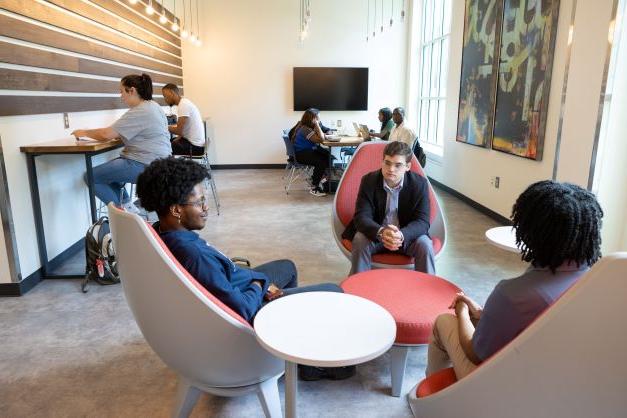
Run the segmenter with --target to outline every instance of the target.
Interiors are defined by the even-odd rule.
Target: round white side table
[[[396,334],[396,326],[393,317],[382,307],[364,298],[343,293],[323,292],[308,292],[287,296],[273,301],[259,311],[254,321],[254,327],[259,343],[271,353],[286,361],[285,403],[286,417],[291,418],[296,417],[297,375],[297,364],[301,364],[320,367],[336,367],[354,365],[368,361],[385,353],[393,345]]]
[[[516,245],[516,240],[515,229],[510,226],[503,226],[499,227],[495,227],[488,230],[485,233],[486,238],[489,243],[504,250],[512,252],[519,253],[520,251]]]

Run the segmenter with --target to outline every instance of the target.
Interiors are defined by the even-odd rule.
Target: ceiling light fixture
[[[174,16],[171,28],[173,32],[177,32],[179,30],[178,19],[176,16],[176,0],[174,0],[173,3],[173,16]]]
[[[164,0],[161,0],[161,5],[162,11],[161,15],[159,19],[160,23],[165,24],[163,25],[167,24],[168,20],[166,16],[166,10],[164,6]]]
[[[187,22],[186,11],[185,0],[183,0],[183,17],[181,35],[183,39],[186,39],[189,35],[189,33],[187,29],[186,30]]]
[[[149,1],[146,7],[145,11],[148,15],[152,15],[154,12],[155,11],[152,5],[152,0],[149,0]]]
[[[198,5],[199,0],[196,0],[196,25],[198,36],[196,43],[196,45],[200,47],[202,44],[202,42],[200,38],[200,34],[199,15],[199,3]]]

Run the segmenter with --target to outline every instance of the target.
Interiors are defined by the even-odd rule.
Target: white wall
[[[453,4],[449,62],[448,96],[446,114],[444,151],[441,161],[428,161],[427,173],[435,179],[500,214],[508,218],[515,199],[529,184],[539,180],[552,178],[554,165],[561,105],[561,98],[567,60],[568,38],[573,0],[561,0],[559,20],[554,56],[543,159],[539,161],[533,161],[491,150],[455,142],[459,92],[464,20],[464,0],[455,0]],[[578,1],[577,5],[563,122],[557,180],[574,182],[587,187],[594,134],[599,106],[599,98],[606,52],[605,45],[613,0],[600,0],[593,2]],[[500,188],[496,189],[490,184],[493,176],[500,176]]]
[[[202,114],[209,117],[214,140],[211,152],[213,161],[219,164],[253,164],[284,163],[285,149],[280,137],[281,130],[293,126],[303,113],[292,111],[292,68],[296,66],[324,66],[369,67],[369,112],[322,112],[321,117],[324,124],[341,119],[346,127],[354,120],[368,123],[372,128],[378,128],[377,115],[378,108],[399,106],[405,103],[406,58],[408,19],[401,25],[398,13],[401,2],[395,1],[397,13],[393,27],[389,29],[389,16],[383,33],[378,29],[374,40],[366,42],[367,1],[359,0],[334,1],[330,0],[319,0],[312,2],[312,19],[309,37],[301,45],[298,40],[299,28],[299,2],[291,0],[271,0],[265,1],[242,0],[230,2],[203,2],[201,9],[201,31],[203,46],[199,48],[183,42],[183,65],[185,93],[199,108]]]
[[[627,76],[627,23],[623,20],[620,31],[613,39],[618,43],[611,100],[608,114],[603,116],[607,118],[607,126],[602,139],[603,149],[599,149],[599,157],[595,174],[595,181],[598,181],[598,197],[605,212],[603,232],[603,241],[602,248],[604,253],[619,251],[627,251],[627,165],[625,161],[627,157],[627,117]]]
[[[62,114],[33,115],[23,116],[0,117],[0,133],[4,155],[20,266],[22,277],[26,278],[41,266],[38,253],[31,198],[25,155],[20,152],[20,146],[57,139],[69,135],[74,129],[107,126],[126,110],[104,111],[69,113],[70,129],[64,129]],[[82,179],[85,168],[84,155],[70,156],[51,156],[36,157],[44,226],[49,260],[53,258],[78,240],[83,237],[90,223],[88,194]],[[118,152],[102,154],[94,158],[94,166]],[[9,283],[11,279],[6,271],[1,269],[0,283]],[[0,251],[2,263],[6,258],[6,249],[2,246]]]

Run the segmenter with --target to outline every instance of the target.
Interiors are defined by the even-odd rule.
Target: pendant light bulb
[[[146,14],[151,15],[153,14],[155,10],[154,9],[151,4],[148,4],[145,10]]]
[[[138,0],[129,0],[129,2],[130,4],[134,5],[136,4]]]
[[[165,15],[165,11],[160,17],[159,19],[160,23],[165,25],[168,21],[167,17]]]
[[[188,37],[189,35],[189,33],[184,27],[181,32],[182,39],[183,37],[184,39]]]
[[[176,19],[172,24],[171,28],[173,32],[177,32],[179,29],[179,24],[178,26]]]

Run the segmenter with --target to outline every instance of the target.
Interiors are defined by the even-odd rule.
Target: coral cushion
[[[449,311],[448,307],[455,296],[460,290],[457,286],[439,277],[411,270],[391,269],[379,269],[356,274],[349,277],[342,282],[341,286],[346,293],[363,297],[372,301],[385,308],[394,317],[397,327],[397,332],[395,343],[404,344],[424,344],[428,343],[434,321],[439,314]]]
[[[453,368],[448,368],[439,371],[421,381],[418,386],[416,391],[416,395],[418,398],[422,398],[438,392],[443,389],[451,385],[457,381],[457,379]]]
[[[390,265],[413,265],[414,261],[413,258],[405,255],[391,253],[387,252],[382,253],[374,254],[372,258],[373,262],[378,263]],[[432,240],[435,255],[438,254],[442,247],[442,243],[439,238],[433,237]],[[342,239],[342,244],[350,253],[352,250],[352,241],[346,239]]]

